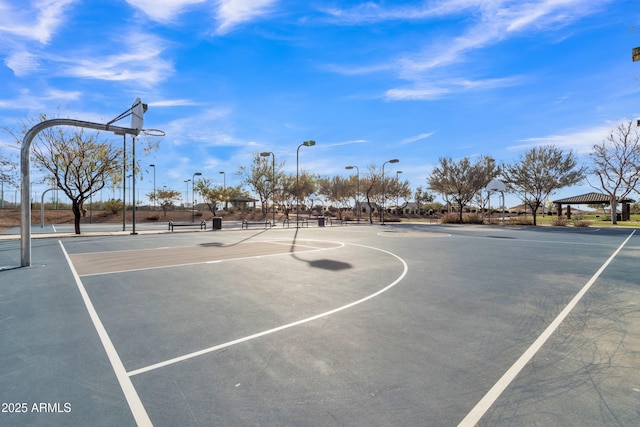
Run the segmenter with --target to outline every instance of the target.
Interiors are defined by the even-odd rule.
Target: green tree
[[[537,225],[537,212],[551,194],[562,188],[580,183],[585,178],[585,167],[580,167],[573,152],[564,153],[553,146],[543,146],[532,148],[522,155],[517,162],[510,165],[505,165],[503,171],[503,180],[510,190],[523,196],[524,203],[531,208],[533,215],[533,225]]]
[[[428,203],[432,203],[434,199],[434,195],[424,190],[422,186],[416,188],[413,196],[415,202],[417,206],[418,213],[422,215],[422,205]]]
[[[202,195],[203,200],[207,205],[210,211],[215,215],[218,208],[218,203],[226,203],[234,197],[247,196],[247,194],[241,190],[241,186],[231,186],[227,187],[218,185],[212,185],[212,180],[207,178],[199,179],[196,185],[196,191]]]
[[[617,217],[616,213],[618,200],[626,198],[632,191],[638,192],[637,186],[640,179],[640,136],[636,125],[631,121],[618,124],[601,144],[594,145],[590,156],[592,163],[591,171],[598,179],[598,185],[589,185],[609,195],[611,210],[611,218],[612,224],[617,224]]]
[[[336,176],[329,178],[321,178],[317,181],[318,189],[318,193],[324,197],[329,202],[337,205],[339,218],[342,219],[342,208],[349,207],[351,201],[355,196],[357,186],[356,179],[358,178],[352,175],[347,178]]]
[[[259,153],[253,153],[252,162],[249,167],[241,166],[237,175],[241,178],[243,184],[249,187],[259,197],[262,208],[262,214],[266,217],[268,205],[268,198],[275,199],[274,189],[281,188],[283,179],[282,169],[285,162],[275,163],[275,174],[274,169],[273,159],[268,156],[264,156]]]
[[[162,209],[165,217],[168,209],[176,205],[173,203],[181,199],[182,195],[181,191],[166,189],[159,189],[154,193],[150,193],[146,196],[153,202],[157,203]]]
[[[449,198],[458,206],[459,218],[461,223],[463,219],[463,209],[474,197],[479,192],[494,178],[499,174],[499,169],[496,165],[494,159],[488,156],[482,156],[474,163],[467,157],[455,163],[450,157],[439,159],[439,165],[434,168],[431,174],[427,179],[428,185],[431,190],[442,194],[449,203]]]

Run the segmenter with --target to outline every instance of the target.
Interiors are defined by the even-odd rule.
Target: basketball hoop
[[[156,129],[141,129],[141,132],[148,136],[164,137],[166,134],[164,131]]]

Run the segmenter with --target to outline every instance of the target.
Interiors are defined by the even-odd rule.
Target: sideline
[[[551,336],[586,293],[635,233],[636,230],[635,229],[606,261],[545,330],[484,396],[458,425],[458,427],[470,427],[475,426],[504,391],[509,386],[524,367],[534,356]]]
[[[126,399],[131,411],[138,426],[152,426],[151,421],[134,387],[130,378],[127,374],[123,364],[90,299],[61,240],[58,241],[85,304],[95,328],[104,347]]]
[[[340,307],[303,319],[241,338],[174,358],[126,373],[130,377],[164,367],[209,353],[267,335],[313,321],[336,313],[358,305],[378,296],[397,285],[406,275],[408,271],[408,265],[401,257],[391,252],[382,249],[364,245],[356,244],[346,244],[379,251],[385,253],[399,260],[403,266],[403,270],[400,276],[387,286],[370,295]]]

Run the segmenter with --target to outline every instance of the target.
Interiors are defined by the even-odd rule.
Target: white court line
[[[152,426],[151,421],[134,387],[130,378],[127,374],[123,364],[90,299],[72,263],[70,258],[61,241],[58,241],[60,245],[84,302],[101,341],[107,354],[128,404],[138,426]]]
[[[408,266],[404,260],[397,255],[385,250],[369,246],[354,244],[350,244],[352,245],[379,251],[391,255],[400,261],[403,266],[403,271],[401,275],[390,284],[376,292],[358,300],[329,311],[300,320],[234,340],[168,360],[135,370],[128,373],[130,377],[164,367],[209,353],[241,343],[306,323],[328,316],[355,306],[376,297],[390,289],[399,283],[406,275],[408,271]]]
[[[212,264],[224,262],[237,261],[282,256],[288,256],[292,255],[292,252],[283,252],[281,253],[269,254],[240,257],[216,260],[201,261],[197,262],[167,265],[148,267],[135,268],[131,269],[94,273],[83,274],[81,277],[85,277],[133,272],[159,269],[174,268],[197,265]],[[325,248],[320,248],[311,246],[299,245],[295,245],[304,247],[315,248],[311,250],[307,250],[301,253],[310,253],[330,250],[339,249],[345,246],[345,244],[340,242],[340,246]],[[276,242],[267,242],[271,244]]]
[[[631,238],[635,234],[635,229],[591,278],[554,320],[536,340],[506,372],[460,423],[457,427],[470,427],[475,426],[503,392],[508,387],[523,368],[534,356],[551,336],[581,299]]]

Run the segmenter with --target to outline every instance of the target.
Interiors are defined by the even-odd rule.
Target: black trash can
[[[212,229],[215,230],[220,230],[222,227],[222,218],[220,217],[213,217],[212,222]]]
[[[318,227],[324,227],[325,225],[325,218],[323,217],[318,217]]]

